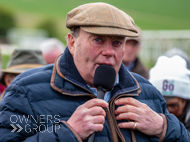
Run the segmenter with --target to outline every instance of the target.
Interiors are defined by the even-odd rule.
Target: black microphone
[[[102,99],[104,99],[105,92],[107,91],[111,91],[111,90],[113,87],[115,82],[116,74],[115,69],[108,65],[99,65],[95,71],[95,73],[93,83],[94,87],[98,88],[97,89],[97,98]],[[94,141],[95,133],[94,133],[88,138],[88,142],[92,142]]]

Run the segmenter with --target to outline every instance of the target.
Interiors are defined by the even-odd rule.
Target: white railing
[[[154,65],[158,57],[166,52],[168,49],[173,48],[179,48],[186,52],[189,56],[190,58],[190,30],[147,30],[143,30],[142,33],[142,45],[140,53],[140,57],[143,63],[149,68]],[[0,46],[2,55],[3,54],[11,54],[13,50],[14,49],[20,46],[16,45],[3,45],[1,44]],[[37,46],[32,45],[31,42],[29,42],[24,40],[26,42],[31,46],[28,46],[32,49],[37,48]],[[9,38],[14,39],[15,39],[13,35],[15,34],[9,34]],[[22,40],[19,41],[23,43],[23,40],[27,38],[22,38]],[[39,41],[37,40],[35,39],[35,41]],[[46,37],[46,36],[47,35],[43,36]],[[12,32],[15,33],[17,32]],[[23,32],[18,32],[21,33]],[[21,37],[23,36],[18,36]]]
[[[142,47],[140,53],[140,57],[141,59],[148,67],[153,65],[156,61],[159,56],[162,55],[168,50],[172,48],[179,48],[186,52],[189,57],[190,57],[190,30],[157,30],[159,31],[154,30],[152,31],[148,30],[144,30],[143,32],[142,30]]]

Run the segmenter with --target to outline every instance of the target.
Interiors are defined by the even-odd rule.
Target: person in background
[[[10,59],[7,65],[7,67],[6,69],[2,69],[2,75],[0,81],[0,83],[4,85],[7,88],[11,83],[16,76],[21,73],[27,70],[34,68],[41,67],[45,65],[46,65],[46,63],[42,56],[42,54],[40,50],[35,50],[19,49],[15,49],[12,54]],[[1,94],[0,101],[2,98],[4,93]]]
[[[17,76],[8,88],[0,104],[0,126],[1,142],[7,141],[44,142],[48,141],[51,142],[86,142],[91,138],[91,134],[95,133],[94,142],[107,142],[144,141],[148,142],[153,141],[188,141],[190,138],[190,134],[179,120],[173,115],[169,114],[166,108],[166,104],[163,97],[157,89],[148,82],[149,81],[137,74],[128,72],[122,62],[124,52],[126,37],[130,37],[138,36],[138,32],[135,26],[134,20],[127,14],[121,10],[107,3],[98,2],[96,3],[90,3],[79,6],[67,13],[66,22],[66,27],[71,30],[67,35],[67,47],[62,55],[58,57],[55,63],[39,68],[27,71]],[[115,83],[110,91],[106,91],[104,99],[97,99],[98,92],[93,82],[96,69],[101,66],[105,66],[115,70]],[[12,129],[13,126],[19,128],[15,133],[15,128]],[[106,78],[101,77],[102,80]]]
[[[149,81],[161,92],[164,97],[166,101],[167,107],[170,113],[174,114],[185,126],[190,132],[190,71],[187,67],[187,63],[185,59],[178,55],[175,55],[171,57],[161,56],[159,57],[154,67],[150,69],[150,77]]]
[[[125,49],[125,53],[123,58],[123,62],[126,67],[129,71],[134,72],[142,76],[147,79],[149,78],[149,72],[147,68],[143,65],[138,56],[141,49],[142,41],[142,35],[141,30],[140,28],[136,26],[139,33],[139,36],[137,37],[126,37]]]
[[[57,57],[61,54],[62,54],[65,48],[64,44],[62,42],[55,38],[50,38],[45,40],[40,44],[40,48],[42,52],[43,57],[45,60],[47,64],[49,64],[54,63]]]

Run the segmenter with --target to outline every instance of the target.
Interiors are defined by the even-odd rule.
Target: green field
[[[102,1],[113,5],[121,9],[130,15],[134,20],[137,25],[143,30],[181,30],[190,29],[190,0],[131,0],[102,0]],[[68,31],[65,26],[65,19],[67,12],[76,7],[82,4],[93,2],[99,2],[95,0],[35,0],[0,0],[0,7],[6,7],[13,10],[14,12],[17,24],[18,27],[27,28],[33,28],[42,21],[46,19],[52,19],[56,23],[60,38],[65,44],[65,37]],[[3,62],[8,58],[3,56]],[[3,63],[3,68],[5,68],[6,63]]]
[[[168,29],[166,30],[179,29],[190,29],[190,0],[142,0],[144,1],[136,0],[102,0],[102,2],[109,3],[121,9],[134,18],[136,24],[144,30],[163,30]],[[68,31],[65,27],[65,19],[67,12],[79,5],[91,2],[99,2],[95,0],[66,0],[68,1],[62,0],[0,0],[0,6],[4,7],[8,7],[14,11],[18,27],[29,28],[34,28],[38,24],[45,19],[52,19],[57,25],[58,30],[60,35],[60,37],[64,37]]]
[[[188,0],[141,0],[143,1],[137,0],[102,0],[102,2],[109,3],[123,10],[133,17],[137,25],[138,25],[143,29],[155,29],[190,29],[190,1]],[[0,0],[0,6],[6,6],[14,10],[17,17],[18,22],[19,26],[23,27],[34,26],[36,21],[41,19],[45,17],[49,17],[53,18],[58,22],[64,24],[66,13],[75,7],[82,4],[90,2],[99,2],[94,0],[66,0],[68,1],[62,0]],[[62,28],[65,28],[65,25],[62,25]]]
[[[2,55],[2,57],[1,57],[3,60],[2,65],[2,69],[6,69],[7,68],[7,64],[10,59],[10,55]]]

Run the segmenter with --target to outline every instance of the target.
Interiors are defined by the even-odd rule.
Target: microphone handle
[[[102,86],[98,86],[97,89],[98,89],[97,94],[97,98],[102,99],[104,99],[104,94],[105,96],[104,89]],[[94,141],[95,133],[93,133],[89,136],[88,141],[89,142],[93,142]]]
[[[95,133],[93,133],[89,136],[88,141],[89,142],[93,142],[94,141]]]
[[[97,92],[97,98],[102,99],[104,99],[105,92],[103,91],[105,90],[102,86],[98,86],[97,89],[98,89]]]

